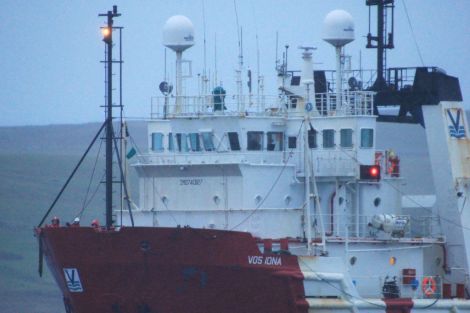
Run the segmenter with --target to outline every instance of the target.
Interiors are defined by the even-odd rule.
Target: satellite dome
[[[176,15],[169,18],[166,22],[163,28],[163,44],[167,47],[177,52],[181,52],[194,45],[194,27],[192,23],[186,16],[180,15]]]
[[[354,22],[352,16],[347,12],[343,10],[334,10],[327,14],[324,20],[323,39],[324,40],[329,43],[336,47],[340,47],[354,40]]]

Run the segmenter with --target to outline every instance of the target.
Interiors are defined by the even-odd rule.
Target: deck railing
[[[384,224],[384,228],[380,229],[372,225],[373,215],[335,214],[324,214],[320,215],[323,220],[326,236],[333,238],[339,238],[344,241],[347,238],[356,239],[360,238],[383,239],[390,239],[411,238],[417,241],[430,239],[435,240],[444,240],[439,223],[439,218],[435,216],[423,216],[418,218],[413,216],[396,214],[393,212],[388,212],[388,225]],[[315,234],[316,238],[321,236],[321,229],[317,228]]]
[[[336,94],[332,93],[316,93],[313,100],[307,100],[301,97],[281,95],[275,96],[249,96],[245,95],[241,96],[233,95],[220,96],[216,95],[182,96],[178,98],[173,96],[163,97],[152,97],[151,102],[151,118],[159,119],[164,118],[198,117],[201,116],[281,116],[288,117],[303,116],[306,114],[313,116],[340,116],[363,115],[373,115],[373,98],[374,92],[368,91],[344,91],[341,96],[341,103],[338,103]]]

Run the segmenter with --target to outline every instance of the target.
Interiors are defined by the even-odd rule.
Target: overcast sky
[[[128,117],[148,117],[150,112],[150,97],[160,95],[157,87],[164,74],[164,49],[162,45],[162,27],[169,16],[182,13],[191,19],[195,27],[196,45],[184,53],[184,58],[192,60],[193,76],[203,71],[203,36],[204,32],[203,13],[205,8],[207,71],[214,72],[214,51],[217,50],[217,63],[218,75],[228,93],[236,93],[234,69],[237,65],[237,33],[234,0],[177,0],[159,1],[151,0],[117,1],[34,1],[2,0],[0,6],[0,126],[57,124],[99,121],[103,119],[104,88],[104,69],[100,62],[104,57],[104,47],[99,29],[106,19],[97,17],[117,4],[121,17],[116,19],[115,26],[125,26],[123,38],[124,74],[123,79],[125,112]],[[355,20],[356,41],[347,46],[347,51],[353,58],[353,67],[357,67],[360,52],[364,68],[375,68],[375,50],[365,49],[365,37],[368,31],[368,10],[364,0],[255,0],[236,0],[239,23],[243,29],[245,69],[256,70],[256,34],[259,39],[261,73],[266,81],[266,94],[273,95],[277,94],[274,67],[276,48],[276,32],[279,32],[279,47],[290,44],[289,61],[292,69],[300,69],[301,60],[298,45],[315,46],[314,60],[316,68],[334,69],[334,49],[321,40],[323,19],[329,11],[340,8],[349,11]],[[395,21],[395,49],[388,52],[388,66],[416,66],[421,64],[416,44],[420,49],[425,65],[438,66],[460,79],[464,100],[470,98],[470,33],[467,28],[470,17],[470,0],[396,0]],[[174,54],[168,51],[168,72],[174,77]],[[417,42],[413,38],[406,16],[403,1],[405,2]]]

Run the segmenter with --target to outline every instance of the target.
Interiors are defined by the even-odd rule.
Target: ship
[[[470,312],[469,285],[470,245],[470,146],[467,121],[458,79],[436,67],[386,68],[384,53],[393,46],[393,34],[384,21],[394,6],[394,0],[367,0],[365,4],[378,10],[377,35],[367,34],[367,47],[377,49],[377,70],[372,73],[374,79],[364,79],[366,72],[346,69],[344,47],[354,39],[354,22],[348,11],[334,10],[325,17],[323,39],[334,47],[337,68],[331,71],[314,69],[312,58],[313,47],[299,47],[303,65],[300,71],[287,69],[287,54],[276,66],[278,89],[273,97],[251,91],[251,74],[247,92],[243,92],[241,57],[237,77],[237,93],[230,96],[220,84],[208,89],[207,77],[199,77],[204,92],[192,97],[183,93],[182,54],[195,42],[194,27],[187,17],[179,15],[168,18],[163,29],[163,44],[176,53],[176,84],[165,81],[160,84],[161,97],[152,98],[151,116],[148,120],[148,151],[137,153],[131,164],[137,173],[140,192],[138,207],[133,207],[124,182],[125,205],[119,210],[113,210],[113,156],[120,146],[113,128],[112,76],[113,40],[114,19],[120,16],[116,7],[100,16],[108,18],[103,33],[107,56],[107,96],[106,119],[93,142],[105,131],[106,147],[106,221],[104,225],[44,224],[54,203],[34,231],[39,243],[41,269],[44,259],[63,295],[66,313],[189,312],[195,313],[380,312]],[[376,126],[378,122],[419,123],[425,128],[432,173],[421,179],[434,181],[436,193],[431,199],[403,194],[400,187],[404,181],[399,155],[390,150],[376,149]],[[117,153],[117,164],[125,164],[123,154]],[[119,166],[118,173],[125,177],[123,167]]]

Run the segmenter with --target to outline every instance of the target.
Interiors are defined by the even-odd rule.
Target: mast
[[[366,48],[377,48],[377,75],[376,80],[373,86],[373,90],[381,90],[385,88],[386,82],[384,74],[386,67],[386,49],[393,49],[394,47],[393,35],[394,21],[394,16],[393,12],[394,8],[394,0],[367,0],[365,5],[369,6],[369,32],[367,36],[367,44]],[[370,32],[370,24],[371,20],[370,13],[370,7],[377,5],[377,36],[372,36]],[[390,23],[387,20],[388,10],[391,10],[392,19]],[[388,33],[388,25],[391,25],[391,29]],[[375,45],[371,42],[375,41]]]
[[[106,79],[107,88],[106,95],[106,166],[106,227],[109,228],[113,225],[112,213],[113,201],[112,203],[113,181],[113,173],[112,169],[113,163],[113,137],[112,122],[113,118],[112,111],[113,104],[112,99],[112,54],[113,41],[112,37],[113,27],[113,17],[118,17],[122,14],[117,13],[117,6],[113,5],[113,10],[103,14],[98,15],[107,17],[107,26],[102,28],[103,40],[106,45],[106,60],[105,62],[107,70]]]

